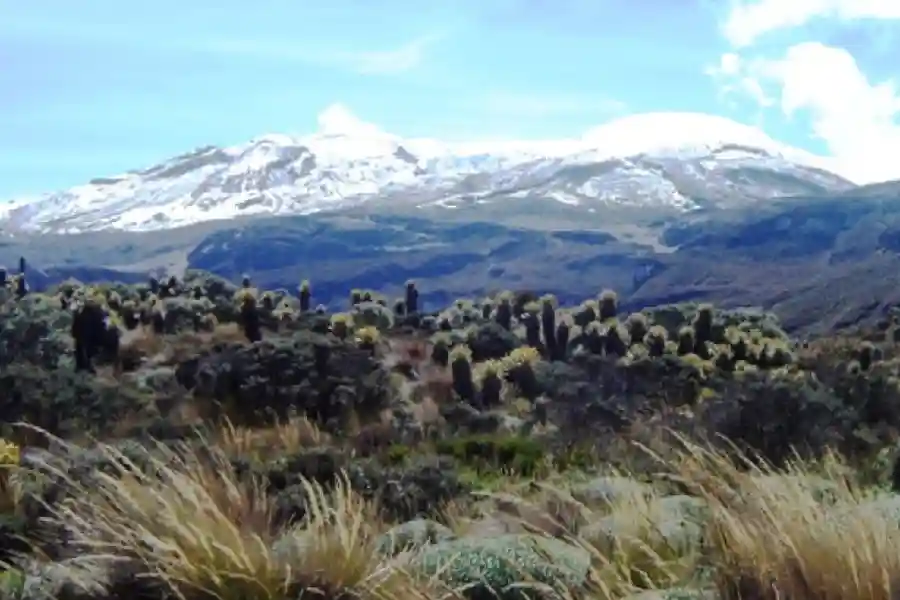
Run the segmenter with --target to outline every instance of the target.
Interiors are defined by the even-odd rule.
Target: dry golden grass
[[[159,447],[149,459],[156,478],[133,473],[134,464],[111,447],[100,446],[118,472],[111,474],[98,473],[90,486],[68,480],[75,489],[71,499],[53,509],[53,519],[68,529],[73,543],[84,559],[107,560],[133,559],[143,566],[145,571],[181,598],[207,597],[222,600],[278,600],[299,597],[300,591],[314,592],[329,598],[420,597],[420,587],[400,570],[386,568],[375,550],[375,536],[381,529],[377,508],[357,495],[344,480],[328,491],[316,483],[304,483],[309,503],[307,517],[302,523],[285,531],[277,531],[273,522],[273,505],[257,482],[237,480],[222,453],[211,448],[201,455],[183,447],[178,452]]]
[[[584,530],[580,536],[583,542],[591,546],[607,561],[606,568],[618,577],[642,589],[666,588],[687,584],[693,578],[702,559],[704,550],[699,541],[688,538],[669,537],[665,528],[671,526],[672,515],[664,506],[663,498],[655,494],[645,496],[638,494],[630,494],[612,503],[604,521],[614,535],[604,532]]]
[[[230,456],[239,456],[261,460],[266,460],[282,455],[294,453],[305,448],[325,445],[331,442],[330,436],[319,429],[317,425],[305,416],[295,414],[268,427],[257,428],[244,426],[236,426],[226,418],[216,432],[211,444]]]
[[[731,460],[720,453],[687,444],[680,469],[685,479],[712,507],[712,522],[709,534],[710,553],[718,589],[723,598],[749,600],[894,600],[900,590],[900,524],[897,517],[872,508],[869,503],[879,494],[862,490],[847,476],[848,468],[833,456],[815,466],[798,461],[780,470],[740,457]]]
[[[560,475],[544,481],[508,481],[501,490],[484,493],[478,512],[461,505],[451,506],[443,511],[443,518],[459,536],[489,537],[501,533],[528,533],[560,539],[586,551],[591,558],[591,567],[586,584],[588,595],[596,600],[617,600],[642,591],[663,589],[692,584],[703,550],[700,544],[687,545],[671,543],[657,530],[668,516],[662,507],[662,496],[657,493],[627,493],[610,503],[584,504],[573,497],[567,488],[572,482]],[[601,535],[589,526],[602,520],[616,536]],[[556,590],[555,596],[567,597],[561,590]]]
[[[296,530],[287,532],[293,552],[288,552],[287,563],[296,569],[298,578],[306,589],[313,589],[327,597],[338,597],[347,592],[390,592],[393,586],[397,592],[409,584],[400,572],[389,568],[380,558],[375,546],[376,536],[383,529],[375,505],[364,500],[352,490],[346,480],[338,483],[333,491],[327,492],[317,483],[304,483],[308,504],[309,517]]]
[[[386,529],[375,504],[363,499],[342,479],[330,491],[313,482],[303,482],[308,501],[306,518],[297,525],[281,532],[273,522],[274,506],[258,480],[238,479],[228,463],[226,448],[210,445],[199,449],[183,445],[174,450],[161,445],[149,449],[142,470],[112,446],[98,446],[114,468],[112,473],[97,473],[91,482],[70,480],[65,472],[54,473],[73,487],[69,500],[52,508],[52,520],[68,530],[72,546],[83,560],[94,564],[125,559],[136,561],[147,575],[166,586],[177,597],[191,599],[200,597],[224,600],[278,600],[299,597],[301,590],[328,598],[424,600],[455,596],[432,579],[423,581],[404,572],[402,560],[382,558],[376,550],[376,537]],[[618,598],[637,588],[621,576],[629,568],[617,557],[605,556],[585,544],[595,558],[596,569],[590,578],[599,598]],[[557,515],[538,516],[539,509],[526,514],[532,532]],[[469,508],[461,505],[446,509],[462,521]],[[233,436],[236,444],[245,444],[245,438]],[[568,532],[564,528],[554,532],[564,538]]]
[[[476,505],[460,501],[443,507],[443,518],[458,535],[489,535],[486,518],[518,519],[518,530],[564,539],[588,551],[592,566],[583,591],[556,590],[552,595],[561,599],[619,600],[642,590],[714,585],[723,600],[895,600],[900,584],[900,521],[867,505],[885,494],[861,489],[850,476],[846,465],[833,457],[816,464],[796,462],[781,470],[752,462],[734,452],[715,451],[680,440],[680,450],[666,454],[661,469],[675,474],[676,483],[709,505],[704,539],[688,546],[672,544],[659,525],[667,518],[664,493],[647,489],[619,494],[613,502],[590,507],[575,500],[563,475],[540,482],[508,479],[501,492],[485,493],[486,502]],[[70,500],[53,508],[53,519],[70,531],[74,546],[88,562],[130,557],[182,599],[201,597],[223,600],[288,600],[303,591],[334,599],[375,600],[432,600],[449,594],[433,580],[418,581],[403,570],[403,560],[382,558],[376,550],[376,537],[387,529],[376,505],[355,493],[344,479],[328,490],[313,482],[302,483],[308,500],[306,519],[284,531],[275,526],[273,504],[257,480],[237,478],[225,457],[232,454],[281,453],[327,442],[306,419],[294,417],[272,428],[253,430],[227,425],[201,449],[153,447],[152,477],[136,474],[131,462],[111,447],[101,446],[119,472],[110,475],[99,473],[91,484],[68,481],[75,489]],[[710,574],[698,585],[701,564]]]
[[[665,469],[677,472],[680,483],[708,504],[710,518],[702,543],[692,547],[672,547],[660,538],[657,525],[664,520],[663,497],[657,494],[626,494],[604,508],[579,505],[561,489],[543,489],[539,495],[532,492],[524,505],[506,511],[520,517],[526,530],[540,529],[556,537],[566,537],[560,529],[568,529],[570,540],[592,552],[592,595],[599,598],[620,598],[639,590],[714,585],[723,600],[896,600],[900,588],[900,503],[881,491],[862,489],[856,482],[848,465],[833,455],[813,464],[796,461],[779,470],[734,452],[715,451],[680,440],[682,450],[666,457]],[[617,535],[597,538],[595,529],[577,527],[603,518]],[[472,519],[459,519],[456,528],[471,526]]]
[[[205,590],[214,595],[229,599],[229,587],[236,592],[267,593],[260,597],[275,597],[288,583],[273,565],[268,550],[275,534],[271,525],[272,508],[259,486],[236,481],[224,461],[206,462],[189,453],[182,455],[159,447],[159,456],[150,459],[153,467],[159,471],[159,479],[133,474],[133,464],[114,449],[100,446],[118,471],[112,474],[97,473],[92,486],[70,481],[75,488],[72,499],[55,509],[55,518],[71,531],[74,543],[87,555],[128,557],[142,562],[150,574],[157,576],[183,595],[189,590]]]

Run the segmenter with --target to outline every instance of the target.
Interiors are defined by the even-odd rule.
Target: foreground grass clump
[[[343,476],[327,485],[302,479],[303,517],[295,524],[279,522],[274,499],[259,478],[237,474],[226,455],[229,448],[212,442],[148,445],[140,458],[101,444],[99,450],[111,467],[80,480],[58,471],[70,489],[68,499],[50,507],[52,523],[66,531],[79,565],[92,565],[96,578],[90,598],[108,598],[99,589],[116,585],[117,573],[127,566],[144,588],[128,588],[135,597],[193,600],[288,600],[315,594],[326,598],[371,600],[460,598],[621,600],[645,592],[662,598],[697,598],[711,594],[723,600],[894,600],[900,575],[900,498],[883,490],[862,488],[847,464],[831,456],[814,463],[797,460],[778,469],[732,450],[711,450],[680,438],[657,476],[638,478],[622,473],[563,473],[539,482],[519,477],[505,491],[478,494],[446,525],[424,519],[386,524],[376,501],[368,500]]]
[[[748,599],[773,600],[787,598],[794,600],[887,600],[896,598],[900,587],[900,497],[877,490],[864,490],[854,480],[852,474],[841,461],[831,457],[823,463],[811,465],[796,461],[779,470],[744,456],[729,460],[722,454],[691,446],[683,457],[682,472],[687,483],[708,503],[711,510],[708,550],[719,595],[726,600]]]
[[[141,468],[110,446],[102,449],[113,466],[113,473],[96,473],[88,484],[68,480],[73,492],[69,501],[53,509],[53,520],[68,531],[83,560],[92,559],[113,566],[124,559],[134,562],[145,577],[180,598],[215,598],[221,600],[288,599],[314,589],[328,598],[373,596],[387,592],[391,585],[399,595],[407,580],[397,571],[384,571],[374,546],[378,520],[374,506],[353,492],[344,480],[327,491],[318,483],[304,482],[308,513],[302,522],[279,532],[273,520],[274,507],[259,482],[239,479],[215,447],[197,453],[182,445],[176,452],[160,445],[147,452],[147,464]]]
[[[98,447],[110,468],[95,472],[83,481],[55,472],[69,486],[69,499],[51,507],[51,523],[65,530],[79,563],[93,565],[92,597],[104,597],[100,590],[115,585],[116,571],[127,567],[145,587],[128,589],[134,596],[191,600],[287,600],[314,594],[329,598],[377,599],[466,597],[471,599],[486,598],[588,597],[613,600],[657,584],[683,580],[666,571],[672,561],[649,548],[640,552],[641,565],[632,560],[638,553],[627,554],[591,544],[573,531],[540,532],[532,528],[490,537],[475,535],[458,538],[448,529],[423,546],[397,554],[382,551],[389,526],[381,520],[377,504],[360,496],[343,477],[328,487],[304,479],[305,517],[294,525],[277,524],[274,503],[259,479],[238,476],[220,447],[206,443],[201,446],[152,444],[139,458],[102,444]],[[587,520],[645,506],[624,501],[594,513],[584,506]],[[629,575],[639,568],[646,569],[651,555],[655,571],[638,582]],[[544,504],[548,519],[553,518],[551,504]]]

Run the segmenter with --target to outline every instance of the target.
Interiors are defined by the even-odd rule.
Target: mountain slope
[[[498,203],[538,201],[550,207],[576,207],[572,221],[588,226],[609,220],[612,212],[626,211],[628,220],[731,206],[788,195],[838,192],[852,189],[854,184],[828,171],[826,160],[776,142],[760,131],[719,117],[688,113],[656,113],[627,117],[586,132],[581,139],[498,143],[447,143],[424,139],[402,139],[362,122],[334,107],[321,116],[319,132],[306,136],[268,135],[231,148],[203,147],[146,169],[104,178],[38,199],[0,204],[0,227],[8,231],[73,232],[112,229],[131,231],[168,229],[202,222],[251,216],[296,215],[355,209],[406,214],[434,214],[463,211],[468,219],[485,219]],[[516,203],[503,213],[515,214]]]
[[[709,298],[729,304],[744,303],[762,305],[785,316],[787,325],[799,331],[818,332],[864,323],[872,324],[900,305],[900,181],[865,186],[840,194],[780,201],[752,210],[738,210],[719,213],[715,219],[675,224],[663,236],[664,243],[678,246],[678,250],[665,259],[666,267],[630,294],[631,301],[643,305],[669,301],[678,297]]]

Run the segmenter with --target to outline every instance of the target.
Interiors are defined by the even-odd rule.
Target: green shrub
[[[546,455],[545,450],[541,443],[531,438],[515,435],[481,434],[441,440],[437,442],[436,449],[438,453],[451,456],[460,462],[478,471],[505,469],[510,469],[523,476],[530,476],[534,474]]]

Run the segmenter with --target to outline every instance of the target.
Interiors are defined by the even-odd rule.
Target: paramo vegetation
[[[249,276],[236,284],[202,271],[149,280],[144,285],[65,283],[41,293],[29,290],[25,260],[15,274],[0,271],[0,599],[230,600],[487,598],[892,600],[900,590],[900,478],[894,469],[900,414],[900,328],[889,316],[877,328],[803,342],[792,340],[770,313],[693,304],[662,306],[622,315],[614,292],[601,290],[577,306],[560,306],[555,297],[517,291],[458,301],[436,312],[421,304],[413,281],[394,299],[369,290],[353,290],[341,312],[315,304],[315,282],[303,282],[294,290],[258,290]]]

